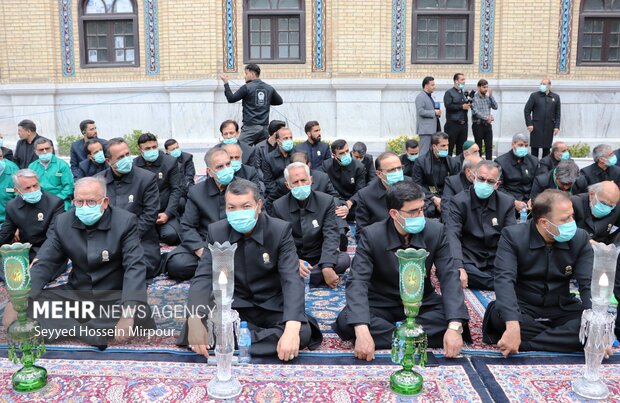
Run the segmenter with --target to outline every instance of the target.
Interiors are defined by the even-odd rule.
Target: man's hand
[[[169,220],[169,216],[165,213],[159,213],[155,224],[160,225],[166,224]]]
[[[355,327],[356,342],[355,340],[354,354],[355,358],[363,360],[372,361],[375,357],[375,344],[371,334],[369,330],[368,325],[359,325]]]
[[[527,126],[527,128],[528,132],[532,133],[531,132],[533,131],[534,127],[532,126]]]
[[[130,333],[131,329],[134,324],[134,318],[126,318],[122,317],[117,323],[115,327],[115,340],[120,342],[129,340],[131,338]]]
[[[432,199],[435,206],[438,211],[441,211],[441,198],[436,196],[432,197]]]
[[[558,128],[554,128],[553,131],[553,136],[557,136],[558,132],[559,134],[560,129]]]
[[[204,247],[202,248],[196,249],[194,252],[196,256],[199,256],[197,257],[201,258],[204,252]]]
[[[441,117],[441,110],[439,109],[435,109],[435,114],[437,117]]]
[[[471,104],[470,103],[466,103],[464,104],[463,105],[463,110],[469,110],[471,108]]]
[[[520,212],[524,206],[527,207],[527,203],[526,203],[522,201],[515,200],[514,202],[515,210],[518,212]]]
[[[463,343],[462,335],[458,332],[454,330],[447,329],[444,335],[443,343],[444,349],[444,356],[447,358],[453,358],[457,357],[460,353]]]
[[[518,353],[519,347],[521,343],[520,329],[520,325],[518,321],[507,321],[506,324],[506,329],[498,343],[498,347],[505,358],[514,353]]]
[[[459,274],[461,286],[463,289],[468,288],[468,276],[464,268],[459,268]]]
[[[14,236],[14,242],[20,242],[20,233],[19,229],[17,229]]]
[[[492,95],[492,88],[490,87],[488,87],[487,92],[486,96],[487,95],[489,97],[493,96]]]
[[[301,323],[298,321],[287,321],[285,327],[284,332],[280,338],[277,345],[277,350],[278,358],[283,361],[288,361],[293,359],[298,356],[299,352]]]
[[[343,205],[336,208],[335,211],[336,216],[345,220],[349,212],[349,210],[348,206],[344,205]]]
[[[494,121],[494,117],[493,115],[489,115],[487,119],[486,120],[488,124],[489,122],[489,124],[493,122]]]
[[[323,269],[322,267],[322,272],[324,279],[326,283],[330,288],[335,289],[337,286],[340,280],[340,278],[337,273],[336,273],[332,267],[324,267]]]
[[[6,306],[5,306],[3,318],[3,326],[6,330],[17,318],[17,313],[13,307],[12,303],[8,302]]]
[[[192,350],[198,354],[203,355],[207,360],[209,355],[208,351],[209,347],[208,342],[208,334],[207,330],[199,317],[194,316],[187,319],[188,326],[188,342],[189,346]]]
[[[305,279],[305,278],[309,276],[311,272],[311,268],[309,264],[305,260],[299,259],[299,273],[301,277]]]
[[[220,74],[220,78],[224,83],[224,84],[228,83],[228,76],[225,74]]]

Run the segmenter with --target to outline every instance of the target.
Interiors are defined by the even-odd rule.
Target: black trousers
[[[180,244],[180,235],[181,229],[179,221],[177,218],[171,218],[166,224],[160,225],[156,225],[157,230],[159,234],[160,241],[166,244],[172,246]]]
[[[450,156],[454,155],[454,151],[455,147],[457,156],[463,152],[463,143],[467,140],[468,134],[468,126],[466,122],[461,123],[457,121],[450,121],[450,120],[445,123],[444,130],[449,136],[449,147],[448,151]]]
[[[163,264],[165,273],[166,271],[169,278],[182,281],[189,280],[194,276],[199,260],[198,256],[186,246],[180,245],[167,254],[165,262]]]
[[[532,147],[531,150],[532,151],[531,154],[532,155],[538,158],[542,158],[540,157],[539,156],[539,150],[542,150],[542,157],[544,157],[550,154],[550,148],[546,148]]]
[[[473,123],[472,128],[474,139],[479,148],[481,153],[483,149],[483,144],[484,142],[485,158],[488,160],[492,160],[493,142],[493,135],[492,124],[480,123]]]
[[[490,266],[479,268],[474,265],[470,264],[464,264],[464,268],[468,276],[468,288],[472,289],[485,290],[494,290],[494,267]]]
[[[312,260],[305,259],[301,258],[307,261],[312,265],[310,277],[310,287],[318,287],[326,284],[321,269],[317,263],[312,263]],[[350,256],[344,252],[339,252],[337,262],[333,268],[337,275],[343,275],[346,270],[350,266],[351,260]]]
[[[521,311],[520,327],[521,333],[521,340],[520,351],[532,351],[573,352],[583,351],[583,346],[579,340],[579,332],[582,314],[581,303],[573,303],[562,308],[558,307],[539,307],[520,302],[519,307]],[[504,322],[493,300],[488,306],[485,313],[483,323],[483,342],[489,344],[495,344],[499,342],[506,328]]]

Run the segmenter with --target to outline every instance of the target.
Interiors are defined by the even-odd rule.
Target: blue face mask
[[[233,138],[229,138],[223,139],[222,143],[225,144],[236,144],[238,141],[238,139],[234,137]]]
[[[179,158],[181,156],[182,152],[180,148],[178,148],[171,151],[170,150],[170,155],[175,158]]]
[[[494,190],[494,185],[489,184],[485,182],[481,182],[475,181],[474,184],[474,191],[478,198],[482,199],[486,199],[490,197],[493,193],[495,189]]]
[[[521,158],[525,157],[528,153],[528,148],[526,147],[517,147],[513,152],[515,156]]]
[[[156,150],[148,150],[144,151],[143,156],[144,159],[149,162],[154,162],[159,156],[159,150],[155,149]]]
[[[257,221],[255,209],[248,209],[246,210],[238,210],[226,213],[227,219],[232,228],[236,231],[243,234],[250,232],[255,226]]]
[[[294,143],[292,139],[288,139],[290,140],[285,140],[281,143],[281,147],[284,151],[288,153],[288,152],[292,151],[294,147]]]
[[[413,155],[407,154],[407,159],[412,162],[413,162],[418,159],[418,156],[420,155]]]
[[[231,167],[233,168],[234,172],[238,172],[241,168],[242,166],[242,162],[239,160],[231,160]]]
[[[38,156],[40,161],[43,162],[47,163],[51,161],[53,155],[50,151],[50,153],[47,153],[41,154]]]
[[[465,88],[465,84],[461,83],[459,83],[458,86],[459,90],[463,90]]]
[[[591,208],[591,211],[593,215],[597,218],[602,218],[608,215],[612,212],[615,207],[616,206],[611,206],[604,204],[598,200],[598,199],[595,193],[594,197],[595,203]]]
[[[399,211],[399,215],[405,222],[404,226],[401,224],[402,228],[409,234],[416,234],[422,232],[425,227],[425,223],[426,221],[424,216],[415,217],[409,218],[403,218]]]
[[[398,170],[400,171],[393,172],[389,172],[385,175],[386,177],[386,181],[388,185],[392,185],[396,183],[404,180],[404,174],[402,170]]]
[[[607,158],[606,162],[604,163],[608,166],[612,166],[616,165],[617,161],[617,156],[614,154],[612,154],[612,156]]]
[[[133,160],[130,156],[126,156],[117,161],[115,165],[116,165],[116,170],[118,173],[125,174],[129,173],[132,169],[133,164]]]
[[[76,207],[76,213],[75,211],[76,216],[84,225],[89,226],[94,224],[99,221],[103,214],[101,207],[98,203],[96,206],[90,207],[85,205],[80,207]]]
[[[350,153],[344,154],[346,155],[341,156],[339,160],[341,165],[344,166],[348,166],[352,161],[352,157]]]
[[[298,186],[291,189],[292,196],[296,199],[301,201],[306,200],[309,196],[311,192],[311,185],[306,185],[302,186]]]
[[[547,85],[543,84],[540,84],[539,91],[542,93],[546,93],[547,91]]]
[[[94,161],[99,164],[103,164],[105,161],[105,156],[103,151],[101,150],[100,149],[93,157]]]
[[[437,153],[438,157],[443,158],[447,157],[448,155],[448,150],[437,150]]]
[[[576,223],[574,220],[571,222],[562,224],[558,226],[554,224],[549,221],[549,223],[557,228],[560,234],[555,235],[547,230],[548,233],[552,235],[556,242],[568,242],[573,238],[576,233],[577,227]]]
[[[30,204],[34,204],[38,203],[41,199],[42,197],[42,193],[40,189],[37,190],[32,192],[24,193],[22,195],[23,200],[28,203]]]
[[[561,155],[561,160],[566,160],[570,159],[570,152],[568,151],[564,151]]]
[[[216,172],[217,181],[222,185],[226,186],[227,185],[233,180],[235,171],[234,170],[232,166],[231,166],[221,169],[222,170]]]

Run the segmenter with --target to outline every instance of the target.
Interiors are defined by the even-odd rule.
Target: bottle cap
[[[240,327],[243,328],[248,328],[248,325],[246,321],[242,321],[240,324]]]

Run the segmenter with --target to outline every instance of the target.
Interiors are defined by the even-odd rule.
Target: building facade
[[[175,137],[189,148],[201,148],[217,140],[219,123],[227,118],[241,119],[241,104],[229,105],[225,99],[219,73],[229,74],[233,90],[243,83],[244,63],[257,62],[262,68],[261,78],[275,87],[286,103],[272,109],[271,117],[287,120],[297,138],[303,137],[303,124],[310,119],[320,121],[325,137],[367,141],[371,150],[379,151],[390,136],[415,134],[415,110],[413,102],[424,76],[434,76],[439,86],[434,98],[441,101],[456,71],[467,75],[467,89],[474,89],[479,77],[488,79],[500,104],[493,130],[500,151],[504,150],[512,134],[525,130],[523,106],[543,77],[549,77],[562,100],[562,124],[560,137],[570,142],[585,141],[594,144],[605,141],[620,146],[620,0],[610,0],[274,0],[3,0],[0,5],[0,131],[8,144],[16,142],[16,124],[25,117],[36,121],[40,133],[51,137],[79,133],[78,122],[89,117],[97,122],[101,136],[109,138],[139,129],[151,131],[162,139]]]

